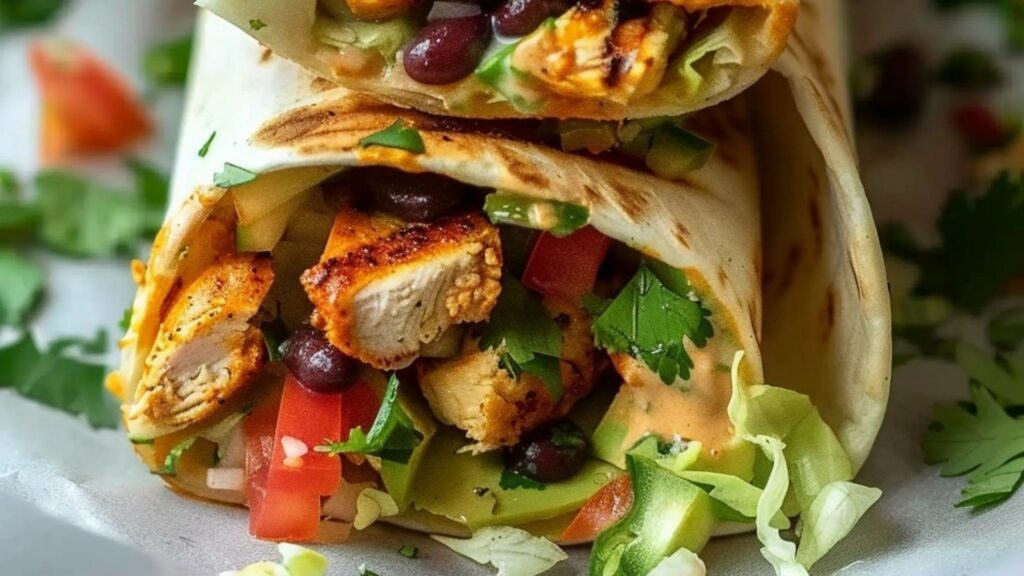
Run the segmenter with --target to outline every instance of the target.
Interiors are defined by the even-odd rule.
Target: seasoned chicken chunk
[[[540,378],[524,372],[517,381],[499,363],[499,350],[480,350],[476,341],[468,341],[460,357],[442,361],[420,361],[417,365],[420,386],[434,414],[444,423],[457,426],[479,443],[474,450],[479,451],[517,444],[523,434],[541,425],[565,416],[576,402],[591,391],[595,373],[595,353],[588,315],[580,308],[554,298],[547,298],[544,303],[550,314],[563,329],[561,372],[564,391],[562,398],[556,403]]]
[[[355,16],[362,20],[385,20],[402,14],[408,11],[416,5],[416,0],[344,0],[348,7]],[[341,0],[329,0],[336,2]]]
[[[543,83],[552,91],[569,97],[604,98],[623,104],[654,91],[661,82],[669,57],[684,30],[686,13],[670,4],[656,4],[648,16],[620,20],[617,0],[603,0],[594,7],[579,4],[555,20],[553,26],[543,26],[522,41],[513,54],[512,61],[514,68],[527,73]]]
[[[197,422],[208,416],[259,373],[265,360],[265,347],[261,331],[249,323],[257,313],[274,279],[270,258],[249,254],[237,255],[233,254],[216,259],[191,282],[171,297],[156,340],[145,362],[144,373],[136,389],[134,402],[126,409],[125,420],[132,436],[149,437],[167,433]]]
[[[302,282],[315,308],[312,324],[326,332],[329,340],[344,353],[381,370],[395,370],[410,366],[424,346],[436,340],[453,324],[486,321],[499,296],[502,259],[498,230],[478,214],[469,214],[445,218],[429,224],[410,224],[402,226],[346,208],[339,211],[321,262],[302,275]]]

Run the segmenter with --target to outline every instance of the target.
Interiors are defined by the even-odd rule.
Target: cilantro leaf
[[[955,358],[957,363],[965,369],[972,381],[979,384],[998,397],[1016,405],[1024,405],[1024,373],[1017,372],[1014,366],[1004,366],[977,348],[965,342],[959,342],[955,349]]]
[[[288,328],[281,317],[279,316],[271,321],[266,321],[261,324],[261,329],[268,354],[268,357],[271,362],[276,362],[282,360],[284,356],[284,347],[289,335]]]
[[[206,157],[217,135],[217,131],[213,131],[198,152],[198,156],[202,158]]]
[[[76,257],[97,257],[127,254],[132,252],[143,228],[143,218],[136,202],[129,194],[119,192],[69,173],[60,171],[44,171],[36,176],[36,186],[41,214],[40,236],[46,246],[57,252]]]
[[[133,316],[133,307],[129,305],[125,310],[119,322],[119,327],[121,328],[122,332],[126,332],[130,329]]]
[[[10,29],[43,24],[51,20],[67,4],[67,0],[8,0],[0,3],[0,31]]]
[[[542,491],[546,489],[546,485],[536,480],[509,470],[503,468],[499,481],[499,486],[504,490],[524,489]]]
[[[17,203],[0,199],[0,244],[8,245],[19,244],[31,240],[36,234],[41,222],[42,215],[38,206],[33,203]]]
[[[971,507],[977,509],[989,508],[1006,500],[1019,488],[1024,477],[1024,458],[1017,458],[1000,466],[989,472],[970,478],[967,487],[962,490],[962,500],[955,505],[958,507]]]
[[[38,301],[43,289],[43,276],[41,271],[36,265],[20,256],[16,253],[8,250],[0,250],[0,278],[4,278],[0,285],[0,326],[20,326],[25,320],[29,312]]]
[[[55,340],[49,345],[49,353],[56,355],[63,355],[67,352],[77,348],[81,354],[93,356],[105,354],[108,350],[109,338],[107,331],[101,327],[91,339],[80,337],[66,337]]]
[[[965,47],[952,50],[946,54],[936,74],[936,78],[940,83],[953,88],[968,90],[989,88],[999,85],[1003,80],[1003,73],[991,55],[980,49],[969,47]]]
[[[265,22],[258,18],[253,18],[249,20],[249,26],[252,31],[258,31],[266,27],[267,25]]]
[[[246,169],[230,163],[225,163],[222,171],[215,174],[213,181],[214,185],[218,187],[227,189],[235,187],[251,182],[257,178],[257,174]]]
[[[150,83],[157,86],[183,86],[186,82],[192,53],[193,39],[192,35],[188,35],[153,45],[146,52],[143,64],[145,74]]]
[[[118,412],[112,400],[105,392],[103,385],[106,371],[103,366],[83,362],[64,356],[58,351],[41,352],[30,335],[23,334],[19,341],[0,349],[0,388],[10,388],[25,397],[74,415],[83,415],[94,428],[117,428]]]
[[[710,312],[694,297],[687,281],[681,272],[659,262],[646,260],[632,280],[607,306],[592,299],[588,299],[588,308],[592,310],[604,308],[592,323],[596,344],[610,351],[626,353],[642,361],[667,384],[673,384],[677,377],[688,380],[693,363],[684,347],[684,338],[702,348],[713,335],[713,329],[709,320]]]
[[[971,388],[976,408],[973,412],[961,406],[940,406],[936,411],[936,422],[927,434],[924,445],[926,461],[932,464],[944,463],[940,473],[944,476],[955,476],[972,473],[971,479],[976,479],[999,468],[1008,462],[1024,454],[1024,420],[1017,420],[1008,415],[986,389],[976,385]]]
[[[419,551],[418,547],[408,544],[404,544],[399,548],[398,552],[403,556],[410,559],[414,559],[418,557]]]
[[[360,139],[358,143],[361,147],[380,146],[404,150],[416,154],[421,154],[425,152],[425,145],[418,131],[402,119],[398,119],[389,127]]]
[[[382,401],[381,408],[368,434],[364,432],[360,426],[351,430],[347,441],[331,442],[315,447],[316,451],[330,454],[355,453],[379,455],[382,459],[400,463],[407,463],[413,452],[422,440],[422,435],[415,428],[411,420],[399,403],[398,396],[400,383],[396,375],[391,374]]]
[[[976,198],[969,198],[965,192],[953,193],[943,208],[938,227],[942,243],[939,248],[921,254],[922,278],[915,291],[921,293],[947,295],[953,303],[971,312],[977,312],[994,297],[1008,279],[1024,272],[1024,259],[1019,258],[1019,252],[1024,246],[1024,174],[1018,174],[1016,179],[1005,173],[994,180],[986,193]]]
[[[524,371],[541,379],[556,402],[561,399],[563,392],[560,360],[563,334],[538,297],[531,292],[518,280],[506,275],[502,280],[502,292],[491,315],[491,319],[481,335],[479,344],[481,349],[501,350],[500,363],[516,379]]]
[[[14,173],[10,169],[4,168],[0,168],[0,200],[14,200],[18,198],[21,190],[20,184]]]

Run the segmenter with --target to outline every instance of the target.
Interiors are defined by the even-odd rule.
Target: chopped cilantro
[[[1012,418],[996,401],[989,392],[980,386],[974,385],[971,390],[974,402],[973,408],[962,406],[939,406],[936,410],[935,422],[927,434],[924,443],[926,462],[933,464],[943,463],[942,476],[958,476],[967,474],[969,484],[962,492],[963,498],[957,506],[988,507],[1007,499],[1020,484],[1024,473],[1020,460],[1024,455],[1024,420]]]
[[[418,131],[402,119],[398,119],[389,127],[360,139],[358,144],[364,148],[372,146],[380,146],[405,150],[415,154],[421,154],[425,152],[425,145]]]
[[[955,353],[956,362],[965,370],[972,381],[982,386],[998,398],[1004,400],[1013,405],[1024,405],[1024,370],[1018,359],[1003,359],[1002,363],[992,358],[979,349],[964,342],[956,344]]]
[[[107,352],[109,344],[109,337],[106,329],[100,328],[91,339],[80,337],[66,337],[55,340],[50,344],[49,350],[51,354],[64,355],[65,353],[77,348],[81,354],[93,356],[105,354]]]
[[[562,333],[537,296],[516,279],[506,275],[502,280],[502,292],[480,339],[480,348],[500,350],[500,364],[516,379],[524,371],[540,378],[555,401],[561,400],[563,392],[560,361],[562,342]]]
[[[546,489],[546,485],[536,480],[509,470],[503,468],[499,481],[499,486],[504,490],[509,490],[522,489],[542,491]]]
[[[179,460],[194,444],[197,439],[197,436],[191,436],[172,448],[168,453],[165,458],[163,467],[157,473],[161,475],[174,476],[177,472],[177,465]]]
[[[137,438],[129,436],[129,440],[132,444],[139,445],[151,445],[155,444],[155,438]]]
[[[266,27],[267,25],[265,22],[258,18],[253,18],[248,21],[251,31],[258,31]]]
[[[205,142],[199,150],[197,155],[202,158],[206,157],[216,137],[217,133],[216,131],[213,131]]]
[[[106,394],[103,386],[106,370],[103,366],[82,362],[65,356],[54,350],[40,351],[31,336],[23,334],[19,340],[8,346],[0,349],[0,388],[9,388],[26,397],[73,415],[84,415],[92,427],[116,429],[118,420],[118,411],[111,398]]]
[[[0,326],[21,326],[26,319],[28,314],[39,300],[43,289],[43,275],[38,266],[10,250],[0,249],[0,278],[4,278],[0,285]]]
[[[0,3],[0,31],[17,28],[43,24],[49,22],[67,4],[67,0],[6,0]]]
[[[709,319],[710,312],[693,296],[689,284],[681,272],[659,262],[647,259],[626,287],[610,302],[590,297],[586,304],[594,317],[593,328],[597,345],[610,351],[626,353],[642,361],[667,384],[675,383],[677,377],[688,380],[693,363],[684,347],[684,338],[702,348],[713,335],[713,329]]]
[[[67,172],[57,171],[44,171],[36,176],[36,186],[41,217],[39,234],[44,244],[52,250],[69,256],[86,258],[128,254],[133,252],[144,227],[145,218],[139,209],[139,202],[126,193],[117,191]]]
[[[401,555],[405,557],[410,559],[414,559],[418,557],[419,551],[418,547],[409,544],[405,544],[400,547],[398,551]]]
[[[382,401],[381,408],[369,432],[365,434],[360,426],[351,430],[347,441],[329,442],[315,448],[316,451],[331,454],[354,453],[379,455],[382,459],[400,463],[407,463],[414,450],[422,440],[422,435],[415,429],[411,420],[398,401],[398,394],[400,385],[397,375],[391,374]]]
[[[187,79],[193,44],[193,39],[192,35],[185,36],[151,46],[146,53],[143,64],[145,74],[150,83],[157,86],[183,86]]]
[[[271,362],[276,362],[282,360],[284,355],[284,346],[288,338],[288,328],[279,314],[274,320],[263,322],[261,326],[261,330],[263,334],[265,345],[268,353],[268,357]]]
[[[561,448],[579,448],[587,445],[587,441],[582,431],[578,428],[572,425],[564,423],[552,428],[551,443],[555,446]]]
[[[945,56],[937,72],[936,80],[947,86],[960,89],[969,90],[989,88],[999,85],[1003,79],[1003,74],[991,55],[980,49],[965,47],[953,50]]]
[[[14,200],[19,197],[21,189],[20,184],[15,175],[11,170],[4,168],[0,168],[0,201],[5,200]]]
[[[223,171],[215,174],[213,182],[215,186],[222,188],[233,188],[251,182],[257,178],[257,174],[246,169],[230,163],[225,163]]]
[[[130,329],[133,316],[133,306],[128,306],[130,307],[126,308],[119,323],[119,327],[121,328],[123,332],[127,332]]]

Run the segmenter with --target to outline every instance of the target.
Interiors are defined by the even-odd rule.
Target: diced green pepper
[[[565,202],[535,199],[517,195],[498,192],[486,196],[484,210],[494,224],[508,224],[547,231],[556,237],[564,237],[588,224],[590,217],[590,210],[583,206]]]
[[[646,155],[646,165],[659,177],[671,180],[681,179],[690,172],[699,169],[708,161],[714,149],[714,144],[688,131],[673,125],[662,125],[653,134],[650,147]]]

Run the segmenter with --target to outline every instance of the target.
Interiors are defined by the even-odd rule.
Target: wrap
[[[225,18],[275,52],[299,63],[323,78],[391,103],[439,115],[480,118],[525,118],[536,117],[614,119],[678,115],[706,107],[736,95],[762,77],[782,51],[797,15],[799,0],[677,0],[669,2],[618,2],[614,0],[575,3],[555,0],[514,0],[482,4],[488,15],[463,16],[481,11],[478,5],[442,0],[431,7],[412,0],[269,0],[257,3],[240,0],[200,0],[198,4]],[[502,35],[499,14],[506,9],[529,15],[545,8],[550,19],[535,19],[528,30]],[[443,24],[452,14],[464,21],[449,31]],[[448,42],[458,44],[458,48],[445,49]]]
[[[244,466],[238,433],[280,403],[284,368],[262,349],[269,317],[293,325],[308,318],[339,348],[367,365],[359,374],[381,394],[386,372],[415,367],[420,390],[405,375],[399,391],[404,423],[420,440],[398,465],[376,451],[345,460],[371,477],[346,478],[344,485],[364,488],[374,482],[389,493],[400,513],[384,520],[428,532],[464,535],[485,525],[510,524],[558,538],[575,513],[606,482],[620,476],[629,449],[650,434],[700,444],[699,468],[751,480],[758,450],[731,423],[730,394],[737,382],[789,387],[807,396],[838,440],[849,478],[862,466],[880,426],[888,396],[890,329],[884,270],[871,216],[856,170],[843,86],[833,48],[811,32],[835,27],[837,16],[833,2],[809,2],[812,14],[773,74],[753,88],[753,101],[741,97],[694,115],[689,125],[716,145],[703,167],[669,180],[585,154],[571,154],[484,123],[434,118],[331,87],[283,59],[266,56],[264,49],[216,18],[203,18],[173,187],[174,209],[158,236],[148,265],[134,270],[139,286],[129,330],[122,342],[124,362],[110,384],[122,399],[125,424],[140,456],[174,488],[206,499],[251,504],[253,488],[223,487],[210,471]],[[525,428],[494,437],[454,415],[431,379],[458,373],[463,355],[485,351],[484,338],[465,336],[461,347],[439,360],[420,359],[452,326],[423,328],[411,353],[386,329],[333,318],[318,299],[317,289],[354,262],[384,274],[405,266],[419,243],[390,252],[366,247],[383,237],[449,238],[436,228],[417,228],[379,221],[340,220],[355,200],[344,194],[343,208],[321,199],[326,188],[381,168],[425,178],[439,177],[551,209],[583,208],[589,226],[620,250],[648,261],[652,276],[699,309],[682,348],[689,361],[664,371],[622,347],[581,353],[611,360],[617,383],[570,386],[581,371],[567,342],[574,327],[587,334],[613,305],[560,308],[545,297],[543,305],[563,327],[561,402],[536,373],[518,375],[536,412],[514,415],[507,425],[534,427],[565,416],[591,436],[595,456],[584,465],[587,483],[550,484],[547,490],[532,492],[502,486],[500,449],[531,433]],[[244,229],[247,198],[262,198],[262,218],[287,211],[301,216],[285,220],[264,245],[267,229]],[[321,540],[342,540],[353,523],[351,494],[347,507],[325,504]],[[398,127],[416,132],[423,148],[374,145],[371,140]],[[465,311],[488,298],[488,271],[472,280],[472,298],[447,307]],[[295,311],[274,290],[296,290],[301,283],[317,312]],[[503,256],[487,262],[501,269],[503,295],[511,255],[502,236]],[[375,300],[385,324],[405,299]],[[466,313],[465,324],[495,322],[493,302],[483,314]],[[387,353],[363,355],[354,342],[385,342]],[[599,273],[595,293],[616,282],[614,271]],[[411,479],[388,483],[389,465],[405,474],[415,468]],[[739,380],[728,372],[738,351],[744,354]],[[516,374],[495,358],[491,373]],[[718,533],[753,527],[720,523]],[[242,249],[255,244],[265,248],[255,255]],[[369,284],[350,279],[334,287]],[[460,230],[479,229],[462,219]]]

